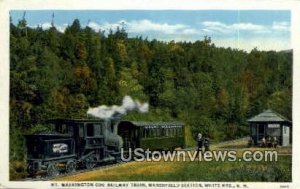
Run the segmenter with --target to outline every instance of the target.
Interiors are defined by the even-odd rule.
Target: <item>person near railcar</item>
[[[197,150],[199,152],[197,153],[202,152],[203,144],[203,138],[201,133],[198,133],[197,138]]]

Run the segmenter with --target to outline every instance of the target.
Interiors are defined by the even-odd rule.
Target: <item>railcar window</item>
[[[143,128],[143,133],[142,137],[145,138],[151,137],[150,129],[146,128]]]
[[[84,137],[84,129],[83,124],[80,124],[79,127],[79,135],[80,137]]]
[[[179,128],[179,136],[182,136],[183,132],[182,133],[182,128]]]
[[[114,125],[112,124],[111,123],[110,128],[111,132],[114,133]]]
[[[170,136],[173,137],[174,135],[174,128],[170,128]]]
[[[73,125],[68,125],[68,129],[67,133],[71,135],[74,135],[74,129]]]
[[[150,130],[148,129],[146,129],[146,138],[150,137]]]
[[[66,124],[61,124],[63,125],[56,125],[56,131],[60,133],[64,134],[68,133],[68,128]]]
[[[151,137],[154,138],[155,136],[155,128],[152,128],[151,131]]]
[[[151,130],[151,137],[156,137],[156,130],[157,129],[153,128]]]
[[[143,128],[143,138],[147,138],[147,129],[145,128]]]
[[[65,134],[65,132],[66,134],[68,130],[67,125],[63,124],[61,127],[61,133]]]
[[[145,131],[146,133],[145,128],[141,128],[142,133],[141,137],[142,135],[142,138],[145,138]]]
[[[168,128],[166,128],[166,136],[169,136],[169,133],[170,129]]]
[[[173,128],[173,136],[176,137],[176,128]]]
[[[162,128],[161,132],[162,130],[161,135],[162,136],[166,136],[166,129],[164,128]]]
[[[161,135],[161,128],[157,128],[157,137],[160,137]]]
[[[105,127],[107,131],[111,133],[112,132],[111,128],[112,129],[110,125],[106,125],[106,127]]]
[[[156,128],[152,130],[154,131],[154,137],[158,137],[158,129]]]
[[[100,125],[99,127],[100,135],[103,135],[103,125]]]
[[[144,128],[142,128],[142,138],[146,138],[146,129]]]
[[[97,135],[103,135],[102,127],[103,126],[99,124],[95,124],[96,130],[95,128]]]
[[[160,137],[161,132],[159,131],[162,130],[158,127],[156,130],[156,136],[159,137]]]
[[[86,129],[87,127],[87,136],[94,136],[94,125],[90,123],[91,124],[87,124]]]
[[[61,133],[61,129],[60,125],[55,125],[55,131],[59,132],[60,133]]]

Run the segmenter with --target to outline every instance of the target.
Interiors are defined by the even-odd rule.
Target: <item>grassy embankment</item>
[[[261,181],[284,182],[291,181],[291,166],[292,162],[291,147],[283,147],[275,149],[278,151],[278,162],[245,162],[241,161],[231,162],[228,161],[224,162],[218,162],[214,161],[208,162],[201,161],[171,162],[133,162],[113,167],[67,177],[61,177],[56,181],[138,181]],[[237,157],[240,157],[244,150],[258,151],[271,150],[274,149],[262,148],[245,148],[245,141],[214,146],[211,149],[222,150],[228,150],[233,149],[237,151]]]

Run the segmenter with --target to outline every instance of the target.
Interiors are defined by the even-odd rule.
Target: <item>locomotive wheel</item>
[[[32,164],[28,164],[27,168],[27,172],[29,175],[31,177],[35,175],[37,171],[35,170]]]
[[[66,165],[66,172],[68,173],[72,173],[76,171],[76,165],[74,161],[68,161]]]
[[[59,171],[55,165],[56,164],[49,164],[47,170],[47,175],[50,177],[54,177],[59,175]]]
[[[95,167],[96,165],[96,163],[97,159],[95,155],[93,155],[89,157],[85,160],[85,165],[86,169],[91,169]]]

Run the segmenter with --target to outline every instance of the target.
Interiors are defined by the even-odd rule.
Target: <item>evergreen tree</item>
[[[137,36],[132,38],[127,36],[125,25],[115,31],[95,31],[89,27],[82,28],[77,18],[64,32],[59,32],[54,25],[45,31],[41,27],[33,28],[28,28],[24,13],[23,18],[15,26],[10,19],[10,132],[11,149],[10,149],[11,159],[22,159],[24,155],[24,140],[19,140],[23,133],[28,133],[45,128],[44,121],[53,118],[86,118],[86,110],[91,106],[119,104],[125,95],[129,95],[142,101],[150,101],[150,112],[146,114],[133,113],[128,115],[123,119],[158,121],[169,121],[173,120],[182,121],[192,129],[193,134],[201,132],[215,140],[224,140],[249,135],[245,120],[267,108],[271,108],[292,120],[292,52],[259,51],[255,48],[249,53],[236,49],[216,47],[209,37],[193,42],[166,42],[155,40],[150,41]]]

